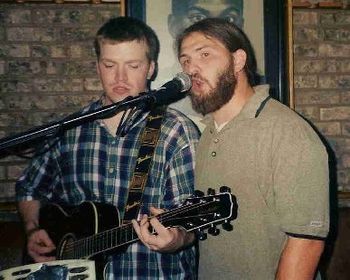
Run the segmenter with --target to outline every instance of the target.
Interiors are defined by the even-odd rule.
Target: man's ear
[[[150,80],[154,80],[157,73],[156,68],[156,62],[152,61],[151,60],[150,65],[147,75],[147,79]]]
[[[96,63],[96,70],[99,77],[100,75],[99,62],[97,58],[95,65]]]
[[[244,67],[246,63],[247,56],[245,51],[241,49],[239,49],[232,54],[234,63],[234,73],[237,73],[244,69]]]

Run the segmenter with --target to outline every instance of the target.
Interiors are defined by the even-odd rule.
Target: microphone
[[[139,97],[141,99],[145,98],[149,100],[146,101],[156,106],[161,105],[168,105],[181,99],[185,97],[187,91],[192,87],[190,76],[183,72],[179,72],[173,79],[174,80],[169,81],[160,87],[154,90],[152,90],[144,94]],[[138,97],[135,98],[138,99]]]
[[[144,109],[150,106],[168,105],[185,97],[186,93],[191,87],[191,79],[186,73],[178,73],[173,79],[157,89],[142,93],[138,96],[134,97],[128,97],[121,101],[90,111],[83,113],[74,113],[59,121],[51,122],[51,123],[34,128],[22,133],[0,139],[0,153],[4,150],[11,148],[19,147],[24,143],[44,138],[48,138],[54,136],[63,131],[80,125],[86,122],[92,121],[96,119],[101,119],[110,117],[123,110],[135,107]]]
[[[153,107],[168,105],[181,99],[187,95],[185,94],[191,87],[191,80],[189,76],[182,72],[176,75],[172,80],[166,83],[159,88],[145,92],[139,94],[141,95],[134,97],[128,97],[121,102],[123,107],[126,103],[128,108],[135,108],[124,120],[124,114],[120,123],[117,129],[117,135],[124,136],[127,134],[132,125],[135,121],[142,113],[145,109],[149,110]]]

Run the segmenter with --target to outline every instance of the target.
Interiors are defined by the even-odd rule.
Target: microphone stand
[[[146,106],[152,104],[153,99],[144,93],[140,96],[136,97],[128,97],[119,102],[86,112],[82,114],[78,113],[74,113],[59,121],[53,122],[45,125],[39,126],[22,133],[0,139],[0,155],[6,155],[16,148],[23,148],[27,146],[29,142],[41,141],[58,134],[64,131],[88,122],[98,119],[102,119],[111,117],[119,112],[132,107],[142,109],[146,108]]]

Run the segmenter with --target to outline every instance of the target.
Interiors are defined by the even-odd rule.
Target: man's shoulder
[[[309,142],[314,144],[316,143],[323,147],[319,131],[317,129],[309,120],[292,109],[276,100],[272,100],[272,102],[267,106],[264,117],[267,123],[269,123],[272,128],[273,126],[274,135],[279,135],[285,138],[289,136],[293,138],[297,142],[302,143]]]
[[[83,113],[93,110],[100,108],[102,106],[101,101],[100,99],[96,99],[98,100],[93,100],[89,103],[84,106],[80,111],[82,113]]]
[[[197,131],[198,129],[195,123],[187,116],[183,113],[176,109],[168,107],[165,114],[164,123],[166,124],[177,125],[185,127],[192,130],[193,129]]]
[[[267,118],[276,120],[276,122],[280,122],[282,123],[286,122],[290,123],[294,123],[297,125],[303,125],[301,126],[307,125],[307,123],[305,119],[295,111],[289,107],[274,99],[271,99],[266,106],[266,110],[263,111],[262,116]]]
[[[162,132],[166,134],[171,135],[175,133],[181,135],[181,136],[186,135],[187,135],[187,137],[195,139],[199,139],[199,137],[200,133],[198,128],[194,122],[189,118],[181,112],[175,109],[171,108],[167,108],[164,119],[162,125]]]

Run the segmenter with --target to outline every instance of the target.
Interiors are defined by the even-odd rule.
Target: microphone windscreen
[[[161,87],[153,91],[148,96],[151,98],[152,102],[158,105],[168,105],[181,99],[185,97],[187,92],[191,87],[191,80],[189,76],[185,73],[180,72],[172,80],[166,83]]]
[[[177,73],[174,79],[178,79],[181,83],[182,87],[181,88],[181,92],[183,92],[187,91],[191,88],[192,84],[191,83],[191,79],[189,75],[183,72],[178,72],[180,73]]]

